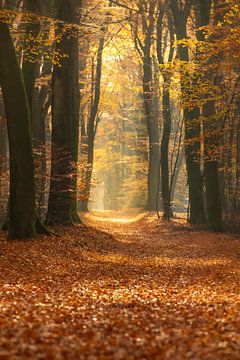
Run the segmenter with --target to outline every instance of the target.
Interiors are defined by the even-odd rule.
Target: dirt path
[[[60,230],[62,237],[53,239],[41,238],[33,242],[18,242],[10,243],[2,240],[0,254],[1,271],[0,276],[0,359],[123,359],[167,359],[171,360],[200,359],[209,360],[240,359],[240,239],[233,236],[192,231],[180,224],[168,225],[156,222],[154,217],[139,215],[133,222],[128,218],[117,219],[112,213],[103,217],[87,216],[85,220],[91,228],[86,229]]]

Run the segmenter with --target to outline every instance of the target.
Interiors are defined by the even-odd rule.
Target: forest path
[[[192,231],[185,225],[183,220],[169,224],[156,221],[156,216],[143,214],[126,217],[108,213],[84,216],[89,228],[57,229],[63,237],[50,239],[43,237],[31,242],[1,242],[0,270],[0,359],[87,359],[91,360],[106,359],[126,360],[130,359],[209,360],[231,360],[240,359],[240,257],[239,238],[225,234],[215,234],[207,232]]]

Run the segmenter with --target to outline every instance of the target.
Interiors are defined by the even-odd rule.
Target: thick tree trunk
[[[25,86],[31,117],[32,117],[33,98],[35,82],[40,66],[39,62],[37,61],[39,57],[39,48],[38,37],[40,30],[40,24],[37,20],[26,25],[25,34],[25,42],[24,47],[25,52],[23,58],[22,70],[24,79]],[[39,0],[24,0],[23,5],[24,9],[31,13],[37,14],[39,9],[38,8],[38,4]]]
[[[203,201],[203,178],[201,172],[201,161],[200,157],[201,151],[201,146],[200,142],[201,134],[201,125],[199,120],[200,114],[199,108],[195,107],[185,109],[184,113],[185,121],[185,151],[187,172],[188,176],[189,194],[189,205],[190,209],[189,224],[201,224],[205,223],[205,217]]]
[[[217,136],[215,132],[216,130],[216,122],[213,120],[216,116],[215,105],[215,101],[211,100],[204,104],[203,108],[204,126],[203,125],[204,133],[204,147],[205,153],[204,166],[204,170],[206,190],[206,196],[207,218],[208,226],[210,230],[215,231],[222,231],[222,212],[220,190],[219,186],[218,163],[218,159],[213,155],[218,147]]]
[[[78,149],[79,125],[79,62],[78,38],[69,33],[64,33],[59,43],[56,50],[63,54],[68,55],[62,61],[61,66],[57,65],[54,66],[52,84],[52,158],[49,203],[47,217],[47,224],[53,224],[72,225],[79,221],[77,213],[77,171]],[[70,23],[78,23],[77,14],[78,9],[77,5],[78,1],[70,0],[56,0],[55,5],[58,19]],[[63,30],[63,25],[59,25],[59,31]]]
[[[3,7],[9,9],[9,10],[13,10],[15,9],[18,4],[19,6],[20,0],[1,0],[0,5],[1,8],[3,4]]]
[[[193,107],[185,106],[184,111],[185,133],[185,150],[187,173],[189,192],[189,203],[190,211],[189,222],[192,224],[201,224],[205,222],[205,218],[203,202],[203,188],[201,170],[201,134],[200,111],[198,107]],[[190,10],[190,1],[186,0],[185,7],[181,10],[179,9],[177,0],[171,0],[171,5],[176,31],[177,40],[182,40],[187,38],[187,21]],[[183,45],[179,45],[179,53],[180,59],[183,63],[181,71],[181,85],[183,102],[191,96],[191,90],[192,86],[190,76],[184,69],[184,63],[189,63],[189,57],[188,48]]]
[[[5,117],[5,111],[3,101],[2,94],[0,94],[0,207],[1,205],[0,221],[1,225],[4,220],[7,212],[8,192],[8,157],[7,152],[8,154],[7,144],[8,140],[7,133],[7,125]]]
[[[236,170],[236,174],[235,193],[235,201],[234,199],[235,208],[239,213],[240,209],[240,98],[239,101],[239,113],[237,130],[236,139]]]
[[[35,188],[34,185],[34,169],[32,143],[30,127],[30,115],[24,83],[19,65],[17,59],[11,35],[7,24],[0,24],[0,82],[3,92],[7,120],[10,152],[10,190],[9,213],[9,239],[33,238],[36,234]]]
[[[46,158],[45,135],[45,121],[50,104],[49,87],[48,83],[37,88],[35,86],[37,77],[42,76],[50,75],[52,64],[48,63],[44,63],[41,67],[41,56],[42,50],[39,36],[41,29],[40,23],[37,16],[48,16],[51,10],[51,1],[33,0],[23,0],[23,8],[30,13],[36,15],[35,19],[32,14],[32,21],[25,25],[25,40],[22,67],[23,75],[28,101],[31,117],[32,130],[34,154],[35,172],[35,177],[36,199],[38,216],[43,219],[44,211],[46,207],[45,201],[46,169]],[[44,30],[44,36],[46,40],[49,35],[50,26],[48,24],[48,28]],[[43,30],[41,34],[43,36]]]

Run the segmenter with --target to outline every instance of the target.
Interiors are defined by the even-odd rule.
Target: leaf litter
[[[177,220],[171,223],[157,222],[154,216],[146,215],[131,222],[128,218],[121,222],[115,214],[102,215],[98,214],[85,215],[87,227],[65,228],[58,229],[61,237],[40,237],[33,241],[6,241],[1,233],[0,268],[0,359],[117,359],[159,359],[180,360],[184,359],[225,360],[240,359],[240,261],[239,238],[226,234],[216,234],[188,229],[184,220]]]

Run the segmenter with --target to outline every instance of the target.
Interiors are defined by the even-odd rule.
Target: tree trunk
[[[0,94],[0,207],[1,205],[0,223],[2,224],[5,218],[7,212],[8,192],[9,179],[8,178],[8,151],[7,144],[8,140],[7,135],[7,125],[5,117],[5,111],[3,101],[2,94]]]
[[[41,28],[39,20],[37,16],[46,16],[50,14],[51,8],[51,0],[44,1],[40,0],[23,0],[23,8],[30,13],[36,15],[36,20],[35,18],[25,26],[25,38],[23,60],[22,67],[23,75],[28,101],[31,117],[32,130],[34,154],[35,174],[36,199],[38,216],[43,219],[43,215],[45,207],[45,195],[46,173],[46,158],[45,135],[45,121],[50,104],[49,87],[48,83],[36,88],[35,85],[37,77],[42,76],[51,75],[52,64],[46,62],[41,65],[41,60],[42,52],[40,40],[38,36],[40,32]],[[48,37],[50,29],[50,24],[48,24],[46,29],[44,29],[44,37],[46,41]]]
[[[158,190],[159,156],[160,158],[160,147],[159,130],[158,119],[154,115],[154,97],[151,86],[153,81],[152,74],[152,63],[151,58],[149,54],[144,56],[143,73],[143,93],[144,105],[149,141],[149,153],[148,176],[148,202],[147,207],[149,211],[155,211],[157,207]]]
[[[88,212],[88,208],[90,196],[91,184],[93,168],[94,156],[94,144],[97,126],[96,125],[97,119],[97,115],[99,106],[101,91],[102,64],[102,59],[105,39],[103,35],[99,41],[97,56],[96,75],[94,80],[94,70],[93,73],[93,80],[94,88],[93,101],[91,105],[90,117],[88,122],[87,131],[87,144],[84,146],[87,151],[87,166],[85,176],[85,181],[84,188],[82,193],[83,199],[81,203],[81,211]]]
[[[189,205],[190,211],[189,222],[192,224],[201,224],[205,222],[205,218],[203,202],[203,189],[201,169],[201,133],[200,112],[199,108],[195,106],[193,107],[185,106],[184,109],[185,135],[185,150],[187,173],[189,192]],[[187,38],[187,21],[190,11],[191,2],[187,0],[183,9],[179,9],[177,0],[171,0],[171,6],[176,30],[177,40],[182,40]],[[183,45],[179,45],[179,53],[180,59],[183,63],[181,70],[181,86],[183,102],[190,99],[192,86],[190,76],[184,69],[185,63],[189,63],[189,57],[188,48]]]
[[[35,167],[35,171],[36,199],[37,211],[40,218],[43,219],[46,211],[46,172],[47,168],[46,163],[46,123],[47,115],[50,104],[51,98],[48,86],[44,86],[35,90],[33,103],[32,122],[33,144],[34,149]]]
[[[204,170],[206,190],[206,196],[207,218],[208,226],[210,230],[215,231],[222,231],[222,212],[220,191],[219,184],[218,165],[218,161],[216,158],[212,157],[212,153],[214,153],[218,145],[215,132],[216,128],[216,122],[213,120],[216,116],[215,105],[215,101],[211,100],[204,104],[202,113],[204,118],[204,127],[203,125],[204,133],[204,148],[205,152],[204,165]]]
[[[199,120],[200,112],[198,107],[194,107],[185,109],[184,113],[185,123],[185,150],[187,173],[188,177],[189,193],[189,205],[190,209],[189,224],[205,224],[205,217],[203,201],[203,178],[201,172],[201,145],[200,141],[201,135],[201,125]]]
[[[235,193],[235,201],[234,199],[235,208],[239,213],[240,209],[240,116],[238,115],[239,116],[238,121],[237,131],[236,140],[236,174]],[[239,100],[239,104],[238,106],[240,107],[240,98]],[[240,108],[239,110],[240,113]]]
[[[9,213],[9,231],[8,236],[10,239],[33,238],[36,234],[35,188],[34,183],[34,169],[32,143],[30,127],[30,115],[24,83],[19,65],[17,59],[11,35],[7,24],[0,24],[0,40],[1,44],[0,51],[0,82],[3,92],[8,129],[10,156],[10,190]]]
[[[202,112],[203,118],[204,152],[204,171],[206,190],[207,223],[210,230],[215,231],[222,231],[223,228],[222,223],[222,210],[220,190],[219,182],[218,161],[215,154],[217,147],[219,146],[218,141],[218,135],[216,132],[216,127],[220,125],[216,120],[216,100],[208,100],[203,106]],[[201,0],[199,3],[201,26],[205,26],[209,24],[210,18],[211,0]],[[210,70],[206,69],[205,77],[215,85],[217,85],[217,75],[214,75]],[[214,57],[209,60],[209,65],[214,61]],[[216,17],[218,17],[217,13],[215,13],[215,23],[218,21]],[[205,36],[202,34],[202,39],[205,40]],[[210,37],[207,41],[211,41]]]
[[[72,225],[79,221],[77,213],[77,171],[78,149],[79,125],[79,62],[78,38],[72,35],[69,29],[70,33],[63,33],[61,40],[57,45],[56,51],[67,56],[62,60],[61,66],[57,65],[54,66],[52,82],[52,146],[51,169],[51,174],[49,202],[47,217],[47,224],[53,224]],[[77,24],[78,1],[70,0],[56,0],[55,5],[58,19],[70,23]],[[64,25],[60,23],[58,35],[63,29]]]
[[[182,163],[184,159],[184,147],[180,148],[179,148],[176,160],[173,171],[171,176],[170,187],[170,193],[171,203],[174,203],[176,189],[178,177],[180,172]]]
[[[170,101],[170,97],[169,80],[167,76],[163,76],[164,83],[163,86],[163,96],[162,100],[163,106],[163,129],[161,147],[161,187],[163,206],[163,219],[168,220],[172,217],[171,202],[170,188],[169,179],[169,145],[171,130],[171,116]]]
[[[132,24],[132,28],[134,36],[135,47],[138,52],[143,64],[143,75],[142,79],[143,91],[143,98],[146,122],[148,133],[149,146],[148,157],[148,196],[147,209],[150,211],[156,211],[157,209],[158,196],[159,192],[158,183],[159,175],[160,143],[159,125],[156,108],[156,104],[154,90],[154,86],[152,54],[153,36],[155,29],[156,19],[154,15],[156,10],[157,2],[156,0],[150,0],[147,5],[143,0],[136,2],[139,10],[139,17],[141,18],[143,38],[139,31],[139,19],[137,19],[135,24]]]
[[[32,118],[33,97],[34,91],[35,82],[38,72],[40,65],[38,61],[39,53],[38,55],[39,49],[38,37],[40,30],[40,23],[37,21],[27,23],[25,31],[25,40],[24,49],[25,53],[23,59],[22,69],[25,86],[31,117]],[[31,13],[38,14],[38,0],[23,0],[23,6],[25,10]]]

